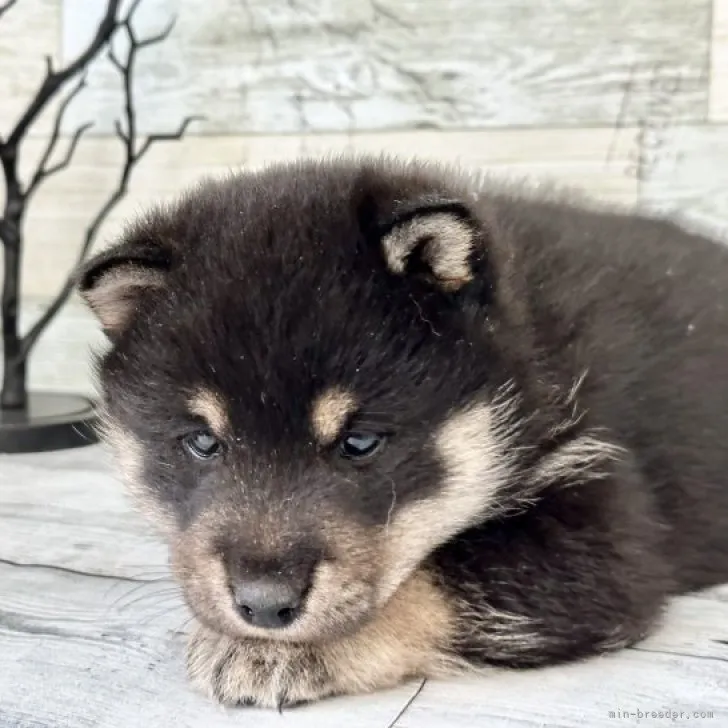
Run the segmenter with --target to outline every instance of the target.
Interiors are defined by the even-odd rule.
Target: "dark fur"
[[[650,631],[669,595],[728,581],[728,249],[669,222],[556,200],[536,200],[513,191],[482,191],[465,175],[429,166],[368,159],[283,165],[204,184],[170,208],[157,210],[130,228],[123,242],[86,266],[80,288],[87,296],[110,269],[126,264],[163,271],[166,287],[134,291],[133,316],[122,329],[112,332],[113,348],[99,366],[108,415],[144,444],[142,476],[151,498],[170,513],[181,534],[215,511],[205,537],[226,558],[253,571],[280,568],[299,575],[330,552],[329,516],[345,541],[348,525],[370,534],[414,501],[436,497],[446,469],[432,443],[432,434],[458,409],[511,388],[514,406],[513,471],[483,522],[434,547],[421,566],[451,607],[457,627],[440,649],[478,664],[533,666],[586,656],[632,643]],[[439,205],[472,227],[477,246],[467,261],[475,277],[452,291],[440,288],[417,249],[403,277],[388,271],[380,240],[392,224]],[[360,422],[392,434],[382,455],[368,467],[353,468],[313,442],[308,406],[320,389],[336,384],[356,393]],[[222,394],[235,434],[223,465],[201,466],[184,461],[177,439],[196,424],[186,410],[189,393],[202,386]],[[620,456],[588,469],[565,468],[548,483],[534,477],[543,461],[589,432],[623,449]],[[260,552],[258,522],[288,501],[295,505],[279,523],[274,554]],[[198,594],[190,601],[201,620],[218,633],[227,631]],[[376,618],[371,609],[356,618],[363,624]],[[584,374],[577,401],[568,394]]]

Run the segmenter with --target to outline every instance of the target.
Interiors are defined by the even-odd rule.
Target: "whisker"
[[[174,614],[177,611],[181,609],[186,608],[184,604],[175,604],[177,605],[167,606],[159,610],[153,612],[141,619],[138,623],[140,626],[145,627],[158,620]]]
[[[127,594],[135,593],[137,591],[148,587],[167,582],[173,583],[175,581],[171,578],[167,579],[163,579],[152,579],[138,583],[130,587],[128,592],[124,592]],[[114,591],[128,586],[127,582],[114,582],[106,591],[103,598],[107,599],[111,597]]]
[[[138,595],[131,599],[132,594],[126,594],[108,606],[109,611],[124,612],[139,604],[152,599],[159,599],[182,598],[182,593],[180,587],[174,586],[144,594]]]
[[[385,534],[388,535],[389,528],[392,516],[396,505],[397,500],[396,483],[391,477],[387,479],[389,479],[391,487],[392,499],[388,511],[385,526]]]

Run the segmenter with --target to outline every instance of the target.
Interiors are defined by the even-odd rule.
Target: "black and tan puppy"
[[[174,205],[156,210],[129,228],[122,242],[92,260],[80,276],[80,288],[114,344],[100,362],[106,436],[117,452],[127,485],[168,539],[174,571],[200,624],[190,642],[189,670],[194,681],[222,702],[278,706],[390,686],[412,676],[438,676],[489,665],[531,667],[623,648],[653,628],[669,595],[728,580],[728,249],[671,223],[490,190],[464,173],[421,164],[367,158],[282,165],[203,184]]]

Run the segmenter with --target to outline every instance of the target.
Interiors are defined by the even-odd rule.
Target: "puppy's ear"
[[[483,258],[482,231],[478,222],[464,203],[454,200],[435,198],[428,198],[403,205],[383,228],[380,239],[387,266],[391,272],[400,275],[412,274],[424,278],[445,291],[458,291],[475,278],[476,269]]]
[[[167,286],[167,279],[172,263],[171,250],[159,243],[138,238],[120,243],[101,253],[86,263],[80,270],[77,276],[78,290],[98,319],[107,335],[113,337],[126,330],[142,301]]]

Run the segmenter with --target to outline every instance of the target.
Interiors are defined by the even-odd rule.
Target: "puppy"
[[[173,569],[199,625],[190,640],[188,666],[192,681],[222,703],[282,707],[334,695],[378,690],[416,676],[438,677],[487,666],[537,667],[615,650],[640,640],[654,627],[669,596],[728,580],[728,249],[670,222],[487,186],[464,172],[428,164],[362,157],[279,165],[203,183],[169,207],[159,207],[129,226],[122,240],[90,261],[80,273],[79,289],[111,339],[112,347],[99,361],[105,436],[116,452],[128,489],[168,539]]]

